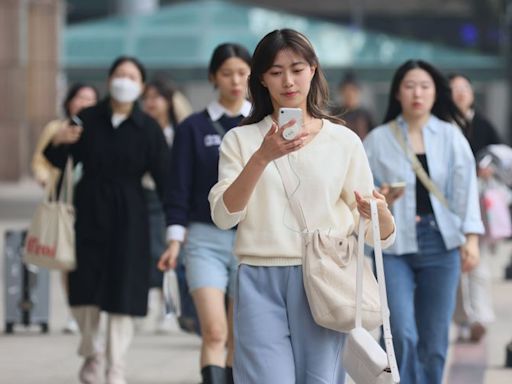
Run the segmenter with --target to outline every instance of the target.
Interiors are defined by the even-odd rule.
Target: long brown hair
[[[179,122],[178,122],[174,108],[174,100],[173,98],[176,91],[176,87],[171,83],[161,78],[155,78],[146,84],[144,94],[146,94],[150,88],[153,88],[160,96],[164,98],[167,103],[168,107],[168,111],[167,112],[170,124],[175,127]]]
[[[307,112],[315,118],[324,118],[339,124],[343,124],[342,120],[329,115],[325,112],[329,98],[329,88],[326,80],[313,47],[309,40],[303,34],[291,29],[280,29],[268,33],[258,44],[253,55],[251,65],[251,73],[249,79],[249,90],[253,105],[250,115],[241,124],[251,124],[259,122],[266,116],[273,113],[273,107],[268,89],[262,85],[261,81],[263,74],[269,70],[273,64],[278,52],[286,49],[290,49],[304,58],[309,65],[317,68],[311,81],[311,85],[307,98]]]

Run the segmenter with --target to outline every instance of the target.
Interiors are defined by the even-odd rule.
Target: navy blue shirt
[[[219,147],[222,139],[212,123],[207,111],[203,110],[190,116],[176,127],[172,158],[172,172],[169,195],[169,206],[167,214],[167,225],[180,225],[186,227],[191,222],[212,223],[208,198],[209,191],[218,180]],[[229,117],[224,114],[218,121],[226,131],[239,125],[244,116]]]

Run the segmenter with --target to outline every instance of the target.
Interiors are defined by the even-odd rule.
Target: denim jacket
[[[438,227],[447,249],[456,248],[465,242],[465,234],[471,233],[480,234],[485,233],[480,212],[475,163],[469,144],[458,127],[431,115],[422,132],[430,177],[448,201],[448,209],[430,192],[430,199]],[[387,123],[371,131],[364,140],[364,144],[375,181],[375,185],[379,186],[384,183],[406,182],[405,194],[393,203],[391,209],[394,216],[397,230],[395,244],[388,249],[388,253],[397,254],[417,253],[418,249],[416,237],[416,176],[409,160]],[[408,144],[409,142],[407,124],[401,115],[396,120]]]

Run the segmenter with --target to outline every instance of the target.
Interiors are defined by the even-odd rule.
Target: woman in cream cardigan
[[[253,56],[249,86],[254,106],[244,126],[232,129],[224,137],[220,150],[219,181],[212,189],[209,196],[213,220],[221,229],[237,226],[235,250],[240,262],[235,297],[234,331],[235,337],[234,375],[236,383],[249,384],[343,383],[345,374],[340,357],[345,338],[344,334],[319,326],[314,322],[303,287],[302,272],[302,242],[298,222],[291,213],[282,182],[273,160],[285,156],[300,182],[297,192],[310,226],[323,232],[333,231],[342,236],[351,236],[361,215],[369,218],[369,199],[373,196],[377,202],[384,248],[394,240],[394,222],[383,196],[374,191],[372,176],[362,144],[356,134],[323,112],[328,98],[328,88],[312,45],[305,36],[293,30],[285,29],[271,32],[260,41]],[[283,130],[295,123],[291,121],[280,127],[275,123],[280,107],[302,108],[303,114],[302,134],[289,142],[282,137]]]

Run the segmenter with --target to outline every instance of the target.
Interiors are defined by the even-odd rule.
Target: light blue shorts
[[[191,292],[199,288],[210,287],[217,288],[223,292],[227,292],[230,297],[234,299],[238,261],[234,255],[233,251],[235,236],[235,231],[231,230],[221,230],[212,224],[200,223],[196,223],[189,224],[188,229],[187,239],[185,243],[185,260],[186,278]]]

